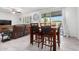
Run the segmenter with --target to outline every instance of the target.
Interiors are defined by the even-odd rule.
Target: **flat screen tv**
[[[0,20],[0,25],[11,25],[11,20]]]

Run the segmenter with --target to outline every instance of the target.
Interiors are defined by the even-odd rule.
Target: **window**
[[[42,17],[40,22],[43,23],[54,23],[58,24],[63,21],[61,20],[63,19],[61,11],[59,11],[55,12],[45,13],[41,15]]]

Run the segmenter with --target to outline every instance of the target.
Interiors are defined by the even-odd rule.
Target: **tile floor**
[[[49,48],[44,46],[44,48],[42,50],[40,46],[38,49],[36,42],[33,46],[31,45],[30,45],[29,41],[30,43],[30,38],[29,37],[31,36],[28,35],[17,39],[15,39],[2,43],[4,42],[1,42],[1,36],[0,39],[0,51],[49,51]],[[62,47],[58,48],[57,47],[57,51],[79,51],[79,40],[74,38],[69,38],[61,37],[61,45],[60,46]]]

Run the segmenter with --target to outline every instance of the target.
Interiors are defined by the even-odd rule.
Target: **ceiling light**
[[[17,12],[12,12],[14,14]]]

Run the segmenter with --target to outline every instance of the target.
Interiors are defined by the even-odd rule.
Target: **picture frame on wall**
[[[25,17],[27,16],[25,16],[20,18],[19,19],[20,23],[23,24],[30,24],[31,22],[32,17],[30,16]]]
[[[26,20],[28,25],[29,24],[31,23],[31,18],[32,20],[31,16],[28,16]]]

